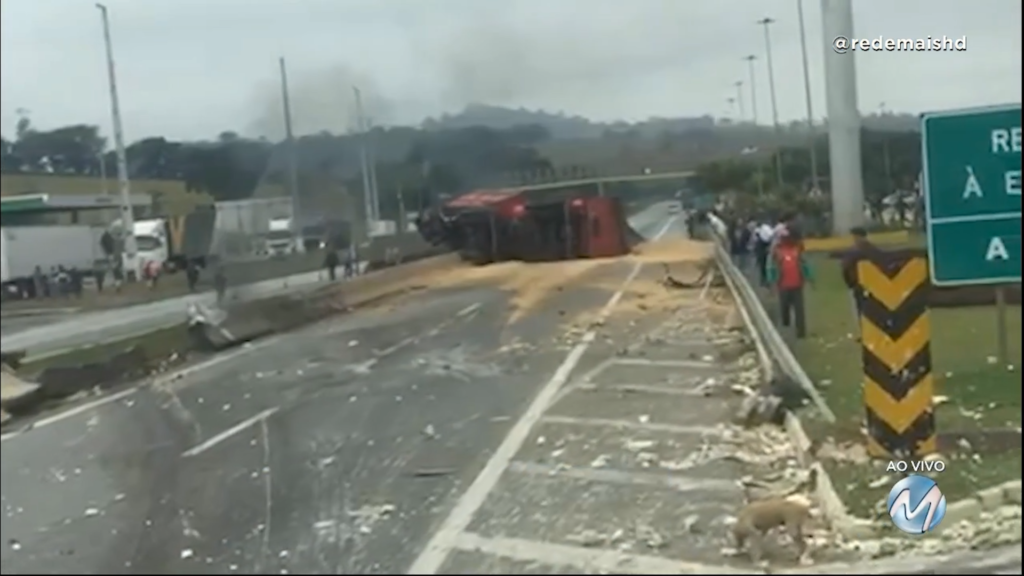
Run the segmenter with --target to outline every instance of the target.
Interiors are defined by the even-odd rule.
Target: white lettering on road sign
[[[972,196],[983,197],[983,192],[980,184],[975,174],[972,166],[966,166],[966,169],[968,176],[965,186],[962,198],[966,199]]]
[[[1017,126],[1009,129],[996,129],[991,131],[991,149],[993,154],[1010,153],[1020,154],[1022,150],[1022,138],[1021,127]]]
[[[1009,253],[1004,243],[1000,237],[993,237],[990,241],[986,255],[986,261],[1003,260],[1009,260]]]
[[[1016,170],[1014,171],[1007,171],[1004,176],[1006,192],[1007,195],[1014,195],[1021,196],[1021,170]]]

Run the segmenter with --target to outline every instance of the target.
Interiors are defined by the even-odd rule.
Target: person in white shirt
[[[768,287],[767,266],[768,258],[775,236],[775,229],[771,225],[764,221],[756,227],[754,234],[754,251],[758,274],[759,281],[762,287]]]

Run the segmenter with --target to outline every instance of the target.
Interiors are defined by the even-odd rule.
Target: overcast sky
[[[280,132],[278,56],[287,57],[298,131],[342,130],[351,125],[351,84],[361,85],[377,123],[416,123],[424,117],[476,102],[558,110],[602,120],[668,116],[727,115],[736,80],[743,80],[746,109],[750,114],[749,79],[742,55],[757,54],[758,107],[765,122],[770,110],[763,31],[754,21],[769,15],[777,20],[772,30],[779,113],[784,121],[805,115],[796,0],[108,0],[126,135],[128,141],[155,134],[173,138],[203,138],[227,130],[275,136]],[[870,114],[884,102],[891,111],[918,111],[1021,101],[1021,0],[854,0],[856,37],[967,36],[965,53],[870,53],[857,55],[860,110]],[[40,129],[81,122],[99,124],[109,133],[109,105],[99,13],[91,0],[2,0],[2,28],[2,130],[12,135],[18,109],[25,109]],[[814,103],[818,116],[824,111],[823,59],[832,39],[823,39],[819,0],[805,0]]]

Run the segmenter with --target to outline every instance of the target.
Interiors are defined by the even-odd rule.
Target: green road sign
[[[922,117],[922,186],[927,212],[928,250],[932,283],[941,286],[1021,282],[1021,105],[1013,105],[927,114]]]

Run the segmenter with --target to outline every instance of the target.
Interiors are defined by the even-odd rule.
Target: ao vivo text
[[[908,461],[898,460],[890,461],[887,466],[886,472],[892,472],[903,473],[910,472],[915,473],[944,472],[946,468],[946,464],[941,460]]]

